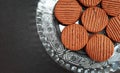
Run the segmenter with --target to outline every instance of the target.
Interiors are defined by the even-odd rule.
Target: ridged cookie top
[[[102,0],[102,8],[106,11],[108,15],[115,16],[119,15],[120,13],[120,0]]]
[[[91,7],[89,8],[83,12],[82,19],[81,17],[82,23],[86,29],[90,32],[97,32],[101,31],[105,28],[108,23],[108,17],[105,12],[105,11],[100,8],[96,7]]]
[[[80,26],[82,25],[75,24],[71,24],[73,25],[70,25],[64,28],[63,32],[62,30],[61,38],[62,42],[66,48],[70,50],[77,51],[83,48],[86,44],[88,40],[88,34],[84,27]]]
[[[120,42],[120,15],[115,17],[114,17],[111,19],[110,20],[108,26],[107,24],[106,30],[108,37],[109,37],[113,40],[117,42]]]
[[[63,24],[67,25],[74,24],[79,18],[81,14],[82,10],[82,8],[77,1],[68,1],[70,2],[66,1],[58,1],[55,7],[54,14],[55,12],[55,15],[59,22],[61,22]]]
[[[92,36],[88,42],[86,46],[86,51],[89,56],[91,59],[96,61],[101,62],[108,60],[112,55],[114,50],[114,46],[111,40],[105,36],[101,34],[97,34],[93,36]]]
[[[85,6],[90,7],[98,5],[101,1],[102,0],[78,0]]]

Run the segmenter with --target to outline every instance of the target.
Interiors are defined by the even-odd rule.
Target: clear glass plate
[[[38,3],[38,5],[36,11],[36,19],[37,31],[39,35],[41,41],[47,52],[55,62],[56,62],[63,67],[67,69],[76,73],[109,73],[110,71],[114,72],[119,69],[120,69],[120,43],[115,43],[114,53],[111,58],[104,62],[99,63],[92,60],[88,57],[84,50],[83,50],[76,52],[71,51],[66,49],[61,42],[60,38],[60,34],[62,30],[65,27],[59,24],[54,16],[53,12],[55,4],[56,4],[58,0],[40,0]]]

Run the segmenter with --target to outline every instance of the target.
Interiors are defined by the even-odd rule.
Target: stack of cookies
[[[59,0],[56,5],[54,11],[55,16],[58,21],[63,25],[66,27],[62,30],[61,36],[61,40],[65,47],[70,50],[73,51],[78,51],[85,48],[86,52],[91,59],[98,62],[102,62],[108,60],[112,55],[114,51],[114,46],[113,42],[120,42],[120,0]],[[105,30],[107,34],[108,35],[101,34],[99,33]],[[83,22],[80,24],[76,24],[76,20],[77,21]],[[91,35],[89,34],[92,33]]]

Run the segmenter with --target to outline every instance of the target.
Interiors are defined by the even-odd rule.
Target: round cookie
[[[120,42],[120,15],[115,17],[114,17],[110,19],[109,23],[106,28],[106,32],[108,36],[109,37],[113,40],[117,42]]]
[[[72,0],[74,1],[58,1],[55,7],[54,12],[55,15],[59,22],[61,22],[63,24],[67,25],[74,24],[79,18],[81,14],[82,10],[82,8],[76,0]]]
[[[114,46],[111,40],[107,37],[101,34],[95,34],[95,35],[91,37],[86,46],[86,51],[89,57],[93,60],[98,62],[102,62],[108,60],[112,55],[114,51]]]
[[[61,37],[62,42],[66,48],[73,51],[77,51],[81,49],[87,44],[88,40],[88,34],[84,27],[78,24],[73,24],[71,25],[70,25],[64,28],[62,32]]]
[[[82,3],[84,6],[89,7],[90,7],[98,5],[101,1],[102,0],[79,0],[81,4]]]
[[[105,28],[108,23],[108,17],[105,12],[105,11],[100,8],[96,7],[91,7],[89,8],[83,12],[83,14],[81,18],[82,23],[86,29],[90,32],[96,33],[97,32],[101,31]]]
[[[102,0],[102,7],[107,13],[109,15],[114,16],[118,16],[116,15],[120,14],[120,0]]]

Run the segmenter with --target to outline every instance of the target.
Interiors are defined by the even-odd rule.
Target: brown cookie
[[[98,5],[101,1],[102,0],[79,0],[81,4],[82,3],[84,6],[89,7]]]
[[[101,31],[105,28],[108,23],[108,17],[105,12],[105,11],[100,8],[96,7],[91,7],[89,8],[83,12],[83,14],[81,18],[82,23],[86,29],[90,32],[95,32],[93,33]]]
[[[63,32],[62,30],[61,38],[62,42],[67,49],[75,51],[82,49],[86,44],[88,41],[88,34],[84,27],[80,26],[82,25],[77,24],[73,24],[71,25],[70,25],[64,28]]]
[[[110,20],[108,26],[107,24],[106,30],[108,37],[109,37],[113,40],[117,42],[120,42],[120,15],[115,17],[114,17],[111,19]]]
[[[109,15],[114,16],[118,16],[116,15],[120,14],[120,0],[102,0],[102,7],[107,13]]]
[[[87,44],[86,47],[86,51],[89,56],[91,59],[96,61],[101,62],[108,60],[112,55],[114,51],[114,46],[111,40],[107,37],[101,34],[97,34],[95,35],[91,38],[90,39]]]
[[[79,18],[81,14],[82,10],[82,8],[77,1],[73,0],[74,1],[58,1],[55,7],[54,12],[55,15],[59,22],[61,22],[63,24],[67,25],[74,24]]]

